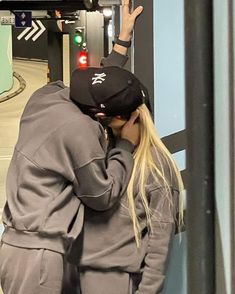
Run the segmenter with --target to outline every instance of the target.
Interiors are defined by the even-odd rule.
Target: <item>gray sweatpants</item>
[[[129,273],[121,272],[105,272],[88,270],[80,273],[80,280],[81,294],[133,294],[135,290],[133,280]]]
[[[32,249],[16,247],[2,243],[0,249],[0,274],[1,286],[4,294],[61,294],[62,289],[63,271],[63,267],[64,263],[62,254],[52,251],[44,249]]]

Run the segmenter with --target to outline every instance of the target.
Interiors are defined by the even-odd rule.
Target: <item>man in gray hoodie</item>
[[[98,122],[82,112],[71,98],[70,88],[66,88],[62,82],[55,82],[47,85],[38,90],[30,97],[21,118],[19,136],[9,168],[6,186],[7,200],[3,213],[4,232],[2,236],[0,254],[0,272],[1,284],[4,294],[57,294],[61,293],[63,275],[64,255],[69,249],[79,234],[83,225],[84,209],[83,203],[94,210],[103,211],[113,206],[125,192],[131,175],[133,164],[133,151],[139,140],[139,130],[137,121],[138,113],[134,112],[129,120],[123,128],[120,139],[112,150],[107,155],[105,134],[103,128]],[[138,7],[133,13],[129,13],[129,0],[124,0],[123,5],[123,27],[113,51],[108,58],[103,60],[103,66],[123,66],[127,59],[126,54],[136,18],[142,11],[143,7]]]

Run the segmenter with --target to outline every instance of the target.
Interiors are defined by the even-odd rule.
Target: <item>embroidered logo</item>
[[[92,79],[93,80],[92,85],[98,84],[102,84],[105,80],[106,75],[105,73],[101,73],[101,74],[96,73]]]
[[[106,108],[104,104],[100,104],[100,107],[104,109],[105,108]]]

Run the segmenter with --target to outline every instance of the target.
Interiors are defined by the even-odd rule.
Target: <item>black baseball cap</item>
[[[102,112],[109,116],[114,116],[119,115],[128,116],[142,104],[149,100],[148,94],[147,90],[135,76],[134,74],[122,68],[114,66],[99,68],[91,67],[84,69],[76,69],[72,74],[70,86],[70,98],[82,109],[91,110],[94,112]]]

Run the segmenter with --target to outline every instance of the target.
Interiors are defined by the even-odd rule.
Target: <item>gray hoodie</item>
[[[84,204],[92,209],[101,211],[111,208],[120,198],[124,193],[131,175],[133,164],[133,146],[128,140],[120,140],[114,149],[110,151],[106,157],[107,148],[104,131],[100,124],[82,113],[74,103],[70,100],[69,89],[64,86],[62,82],[56,82],[47,85],[36,91],[29,100],[21,117],[19,136],[10,165],[8,172],[6,185],[7,201],[3,213],[4,232],[2,236],[2,241],[14,246],[30,248],[44,248],[64,253],[78,236],[83,225],[84,213]],[[126,61],[126,57],[114,52],[102,63],[106,65],[123,65]]]
[[[145,188],[147,198],[152,214],[152,231],[148,232],[145,212],[137,186],[135,185],[134,193],[136,212],[139,220],[142,235],[141,246],[137,248],[134,234],[133,225],[128,208],[127,193],[111,209],[101,212],[97,212],[89,208],[85,207],[85,218],[83,230],[74,244],[68,256],[70,262],[79,264],[80,271],[85,271],[88,269],[104,271],[122,271],[130,273],[143,273],[136,294],[155,294],[162,293],[167,269],[169,255],[175,231],[175,224],[176,214],[178,210],[178,199],[179,194],[177,180],[172,174],[169,164],[162,156],[155,156],[155,163],[160,169],[160,166],[164,168],[164,174],[170,186],[170,190],[166,188],[164,183],[154,180],[150,175]]]

